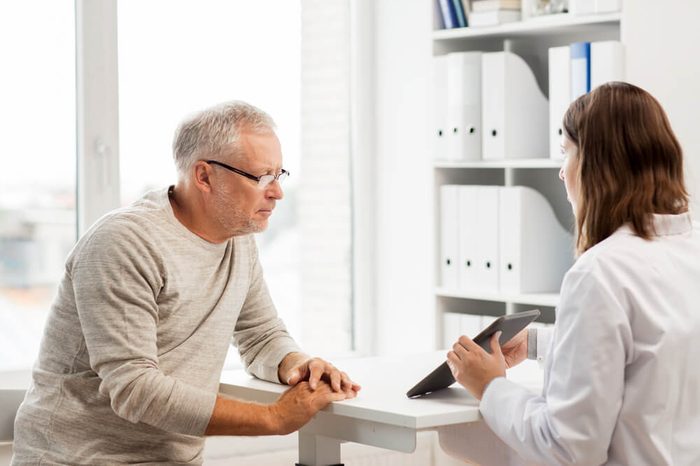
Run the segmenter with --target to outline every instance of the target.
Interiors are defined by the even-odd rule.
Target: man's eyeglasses
[[[260,176],[256,176],[221,162],[214,160],[204,160],[205,163],[216,165],[257,182],[259,188],[262,189],[266,188],[269,184],[276,180],[280,184],[289,176],[289,172],[283,168],[277,175],[267,174]]]

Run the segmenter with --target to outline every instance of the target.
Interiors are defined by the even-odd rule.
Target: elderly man
[[[303,355],[278,318],[264,281],[253,235],[265,229],[277,201],[284,197],[280,184],[288,174],[282,167],[281,148],[269,115],[244,102],[231,102],[199,113],[181,125],[174,140],[174,156],[178,171],[177,185],[147,194],[134,204],[105,215],[80,240],[68,258],[57,297],[52,306],[30,388],[16,418],[13,464],[201,464],[204,435],[265,435],[293,433],[330,402],[354,397],[360,387],[328,362]],[[231,337],[249,372],[262,379],[293,385],[273,405],[262,405],[229,399],[217,394],[219,378]]]

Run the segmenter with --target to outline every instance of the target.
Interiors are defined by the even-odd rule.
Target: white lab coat
[[[554,331],[545,361],[545,377],[542,395],[537,395],[503,377],[489,383],[479,407],[487,426],[511,448],[509,461],[495,460],[491,464],[518,464],[527,463],[561,465],[700,465],[700,230],[692,225],[690,214],[653,216],[657,237],[649,241],[638,238],[627,225],[582,255],[564,278]],[[453,454],[460,456],[453,432],[441,432],[441,443]],[[463,438],[465,454],[476,439]],[[491,462],[482,458],[483,465]]]

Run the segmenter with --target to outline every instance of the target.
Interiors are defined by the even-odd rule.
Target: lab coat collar
[[[691,216],[689,212],[678,214],[653,214],[652,220],[653,226],[653,232],[654,236],[665,236],[683,234],[691,232],[693,228],[693,224]],[[618,232],[625,233],[634,234],[634,231],[628,223],[618,229]]]

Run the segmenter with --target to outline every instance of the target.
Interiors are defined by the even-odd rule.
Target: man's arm
[[[101,380],[99,388],[100,393],[109,397],[111,407],[117,415],[133,423],[142,422],[166,431],[192,435],[202,435],[215,402],[215,394],[166,375],[160,370],[157,343],[158,306],[155,297],[162,285],[160,271],[145,240],[136,229],[123,227],[114,222],[105,225],[93,233],[76,257],[70,270],[77,311],[90,360],[91,367]]]
[[[324,379],[337,392],[345,392],[346,397],[354,397],[360,386],[352,382],[348,376],[329,363],[319,358],[312,358],[302,352],[288,333],[283,323],[279,318],[267,288],[259,261],[254,239],[251,235],[249,240],[251,267],[251,280],[244,303],[236,323],[233,337],[248,372],[261,379],[291,385],[307,380],[312,391],[316,389],[319,382]]]
[[[271,405],[266,405],[244,402],[218,395],[215,404],[205,435],[248,435],[253,436],[278,434],[280,421],[275,417]]]
[[[247,372],[261,379],[277,383],[287,381],[279,379],[279,367],[285,357],[291,353],[301,353],[300,348],[288,333],[284,324],[279,318],[267,288],[259,261],[254,239],[251,235],[238,240],[242,248],[249,247],[251,275],[249,288],[245,291],[246,297],[234,329],[233,338],[241,356],[242,361]]]
[[[285,392],[280,397],[274,404],[266,405],[244,402],[218,395],[205,435],[283,435],[296,431],[309,421],[317,412],[325,407],[331,402],[345,399],[346,395],[342,392],[334,392],[327,383],[321,382],[316,389],[312,390],[307,382],[301,382]]]

